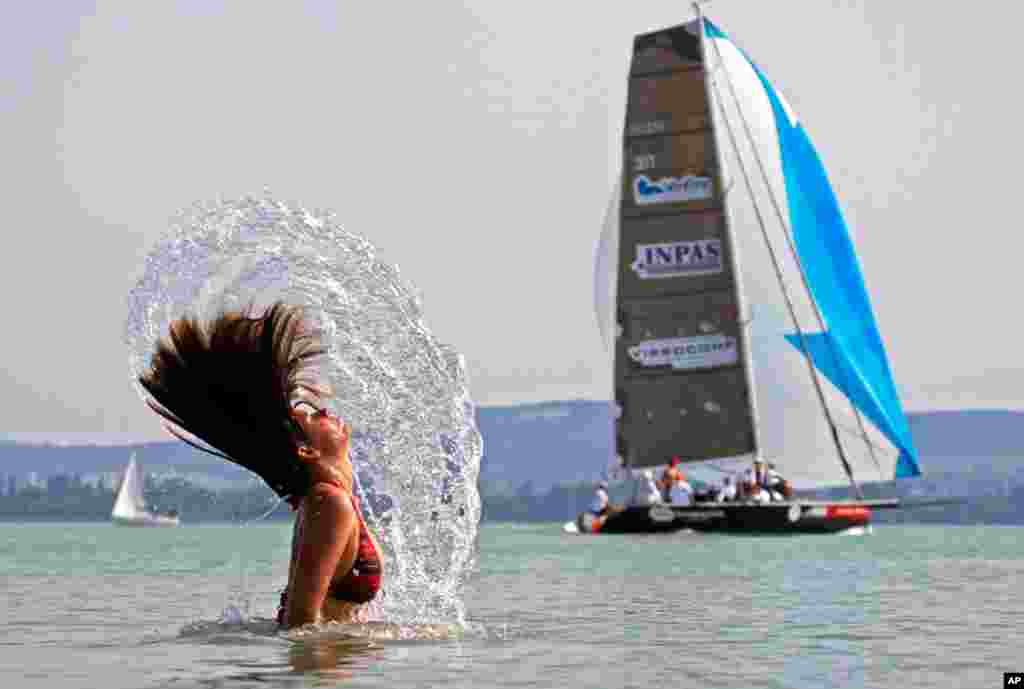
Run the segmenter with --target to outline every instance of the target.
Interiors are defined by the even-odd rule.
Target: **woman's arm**
[[[311,494],[305,498],[303,506],[303,522],[294,565],[290,578],[287,612],[287,627],[291,628],[318,621],[321,609],[335,571],[348,571],[354,563],[358,538],[357,522],[353,508],[345,493],[333,486],[321,483],[315,485]]]

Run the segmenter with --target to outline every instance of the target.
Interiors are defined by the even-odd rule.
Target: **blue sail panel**
[[[836,388],[841,389],[854,405],[878,428],[892,441],[899,451],[900,457],[895,466],[895,477],[915,476],[920,473],[916,466],[913,446],[905,447],[899,442],[900,432],[898,428],[892,426],[886,411],[874,395],[870,382],[863,379],[858,370],[849,365],[852,357],[838,353],[842,345],[827,333],[804,333],[803,340],[806,345],[806,349],[802,346],[800,337],[796,334],[786,335],[786,339],[792,346],[808,355],[816,367]]]
[[[861,271],[839,206],[817,152],[792,110],[755,64],[710,21],[704,19],[706,38],[731,45],[753,72],[770,105],[777,142],[777,155],[790,231],[811,292],[828,333],[808,337],[809,356],[817,367],[901,452],[893,471],[896,477],[920,475],[917,457],[867,293]]]

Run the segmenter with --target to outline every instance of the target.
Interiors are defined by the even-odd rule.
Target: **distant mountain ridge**
[[[55,474],[91,474],[123,471],[132,453],[135,452],[144,471],[161,473],[171,471],[186,474],[201,474],[228,480],[245,480],[250,474],[241,467],[198,451],[181,442],[172,441],[137,443],[121,445],[69,445],[61,443],[23,443],[0,441],[0,472],[22,476],[35,472],[42,477]]]
[[[1024,412],[1005,410],[958,410],[918,413],[908,415],[908,420],[915,445],[922,456],[967,456],[1024,458]]]
[[[477,419],[485,443],[480,480],[506,483],[515,488],[530,481],[537,490],[545,490],[559,482],[592,480],[603,472],[612,453],[611,410],[609,402],[576,400],[477,408]],[[967,410],[915,413],[907,416],[926,477],[944,474],[1002,475],[1024,473],[1024,412],[1005,410]],[[224,480],[244,480],[251,475],[240,467],[200,452],[180,442],[172,441],[117,445],[78,445],[26,443],[0,441],[0,473],[26,475],[31,471],[43,476],[59,473],[89,474],[122,471],[133,450],[147,472],[209,475]]]

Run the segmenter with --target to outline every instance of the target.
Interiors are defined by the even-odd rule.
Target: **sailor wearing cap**
[[[759,502],[764,502],[771,499],[767,492],[761,489],[766,488],[765,482],[767,477],[765,463],[763,459],[756,457],[752,467],[744,471],[741,481],[743,494],[745,498]]]

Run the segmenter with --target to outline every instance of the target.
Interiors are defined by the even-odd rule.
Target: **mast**
[[[715,83],[713,93],[710,73],[707,82],[709,107],[716,102],[737,158],[772,264],[800,343],[800,348],[807,365],[811,380],[831,434],[832,440],[841,464],[857,497],[863,499],[863,494],[855,478],[838,434],[838,430],[826,400],[818,372],[813,362],[805,334],[796,315],[796,311],[783,276],[780,262],[772,245],[745,166],[741,157],[735,135],[726,115],[724,101]],[[767,183],[767,179],[757,147],[752,138],[733,86],[719,54],[719,59],[742,123],[778,219],[817,320],[825,333],[824,321],[810,288],[803,266],[789,236],[788,229],[771,186]],[[700,29],[700,42],[706,70],[708,66],[704,21],[699,2],[694,2]],[[854,411],[862,434],[874,459],[874,451],[868,439],[859,413],[854,405]],[[835,356],[829,343],[830,352]]]
[[[725,183],[724,174],[725,169],[721,146],[717,142],[717,114],[714,107],[714,96],[711,91],[710,72],[707,49],[704,38],[704,19],[700,2],[696,0],[693,4],[696,13],[698,38],[704,73],[704,85],[709,114],[709,122],[715,142],[716,173],[718,178],[718,187],[721,191],[725,233],[729,239],[730,251],[730,260],[733,271],[740,328],[744,335],[739,339],[738,346],[742,348],[741,355],[745,363],[744,369],[748,392],[748,408],[751,415],[751,426],[754,438],[754,456],[760,459],[762,445],[760,437],[753,359],[749,344],[751,324],[750,313],[745,293],[738,247],[734,237],[731,215],[725,197],[728,193]]]

